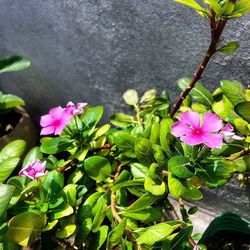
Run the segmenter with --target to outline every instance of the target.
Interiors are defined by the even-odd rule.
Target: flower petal
[[[222,146],[223,139],[223,135],[221,134],[210,134],[206,133],[208,134],[203,134],[202,136],[202,140],[205,145],[210,148],[221,148]]]
[[[232,132],[234,129],[232,125],[228,123],[226,125],[221,131],[226,132]]]
[[[217,132],[222,129],[223,124],[222,119],[218,116],[215,114],[210,112],[206,112],[204,115],[202,124],[201,129],[204,132]]]
[[[46,115],[41,116],[40,121],[40,123],[41,127],[45,127],[51,125],[53,122],[53,118],[48,114]]]
[[[177,122],[172,125],[172,134],[177,137],[189,134],[190,134],[194,131],[191,128],[181,121]]]
[[[64,113],[64,109],[62,107],[58,106],[58,107],[53,108],[49,110],[49,116],[50,114],[52,118],[55,119],[60,119],[63,113]]]
[[[199,129],[200,127],[200,116],[198,112],[192,111],[187,111],[185,112],[179,117],[180,121],[181,121],[186,124],[191,126],[195,129]]]
[[[49,126],[44,128],[43,128],[40,133],[40,135],[46,135],[53,134],[55,129],[55,127],[53,126]]]
[[[203,143],[202,136],[197,134],[193,134],[191,135],[183,136],[179,139],[189,145],[193,146],[196,145]]]

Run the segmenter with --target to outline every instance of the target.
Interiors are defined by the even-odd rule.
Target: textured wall
[[[22,55],[31,59],[32,65],[28,71],[14,74],[8,74],[1,76],[0,81],[1,88],[6,92],[11,92],[19,95],[26,100],[28,109],[36,120],[52,106],[63,105],[69,100],[80,101],[86,101],[91,104],[101,104],[105,106],[106,118],[123,107],[121,100],[122,93],[128,88],[136,88],[141,92],[149,88],[155,87],[159,90],[168,89],[171,93],[174,100],[176,98],[175,81],[179,77],[192,74],[209,42],[209,31],[205,21],[191,10],[176,4],[169,0],[24,0],[0,0],[0,32],[1,36],[0,49],[0,56],[16,54]],[[250,35],[250,15],[229,23],[230,25],[225,33],[225,39],[240,40],[241,48],[235,53],[229,56],[216,56],[204,75],[203,82],[212,89],[217,85],[221,79],[236,79],[246,84],[250,82],[250,49],[249,45]],[[232,201],[231,208],[240,209],[238,202],[239,196],[244,200],[243,205],[249,204],[246,191],[236,190],[236,198],[231,196],[231,188],[227,194]],[[220,196],[225,198],[225,192]],[[222,203],[218,208],[223,209]]]

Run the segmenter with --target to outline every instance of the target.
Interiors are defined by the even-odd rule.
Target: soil
[[[217,233],[206,242],[207,250],[250,250],[250,238],[248,234],[244,234],[230,231],[222,231],[218,233]]]
[[[16,126],[20,120],[21,116],[22,115],[15,112],[16,111],[12,111],[5,114],[1,114],[0,117],[0,137],[1,137],[10,133],[11,133]]]

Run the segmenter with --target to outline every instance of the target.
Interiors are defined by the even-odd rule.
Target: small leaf
[[[129,105],[131,105],[135,106],[138,102],[138,96],[137,91],[133,89],[131,89],[127,90],[123,95],[123,98],[125,102]]]
[[[42,152],[41,154],[40,149],[39,147],[35,147],[33,148],[28,152],[23,161],[22,167],[24,167],[28,166],[28,165],[33,163],[37,160],[40,159],[41,161],[42,157]]]
[[[168,178],[168,185],[170,193],[173,197],[178,199],[179,198],[180,198],[182,194],[186,191],[186,189],[181,182],[181,181],[176,178],[175,179],[169,171]]]
[[[144,186],[145,190],[146,190],[154,195],[159,196],[163,195],[165,193],[166,189],[166,187],[165,182],[163,182],[159,185],[156,184],[151,178],[147,177],[145,180]]]
[[[26,69],[30,66],[31,62],[26,58],[18,56],[9,56],[11,57],[7,57],[0,59],[0,73],[12,72],[21,71]]]
[[[0,155],[0,162],[7,159],[11,157],[19,157],[24,153],[26,146],[26,142],[23,140],[16,140],[9,143],[1,150]]]
[[[153,101],[156,97],[156,91],[155,89],[151,89],[147,91],[146,91],[141,98],[140,102],[142,103],[144,102],[148,102]]]
[[[97,181],[103,181],[108,177],[111,175],[111,166],[109,162],[106,158],[99,156],[94,156],[87,158],[84,163],[84,166],[85,170],[89,177]]]
[[[174,228],[170,225],[163,223],[159,223],[161,224],[157,224],[146,229],[140,236],[137,240],[137,243],[140,244],[144,244],[152,246],[153,245],[157,242],[161,241],[165,239],[174,231]]]
[[[103,108],[102,106],[98,106],[94,107],[89,106],[83,111],[85,112],[81,115],[81,119],[83,123],[84,123],[87,128],[92,127],[93,127],[101,120],[103,113]]]
[[[101,247],[104,243],[105,242],[108,235],[108,228],[109,230],[108,226],[104,225],[99,228],[99,231],[94,234],[92,240],[90,244],[91,248],[91,250],[97,250],[101,248]]]
[[[233,41],[231,42],[230,42],[220,48],[219,51],[224,54],[228,54],[236,51],[240,46],[238,42]]]
[[[136,122],[133,116],[128,115],[123,113],[117,113],[113,115],[112,115],[110,119],[110,122],[114,125],[118,127],[126,128],[127,127],[132,126],[130,125],[136,123]]]
[[[24,106],[25,104],[24,100],[21,98],[17,96],[9,94],[8,94],[1,96],[0,106],[0,110],[3,110],[10,109],[14,108],[18,106]]]
[[[115,246],[120,243],[121,239],[122,241],[122,236],[123,236],[126,225],[126,221],[127,221],[125,217],[110,233],[108,238],[109,246],[111,247]]]
[[[195,0],[174,0],[177,2],[188,6],[189,7],[193,8],[200,11],[204,11],[204,8],[199,5]]]
[[[11,174],[14,169],[15,169],[18,164],[20,159],[18,158],[20,157],[11,157],[5,160],[0,163],[0,183],[4,182]]]
[[[135,138],[128,133],[124,131],[120,131],[116,133],[115,133],[113,137],[114,138],[114,142],[118,148],[119,150],[124,151],[134,151]]]
[[[250,123],[250,101],[246,101],[244,102],[238,103],[235,107],[235,112],[239,115],[245,120],[249,123]]]
[[[40,147],[40,151],[43,153],[48,154],[54,154],[69,150],[70,149],[72,149],[74,140],[71,139],[63,137],[57,137],[53,138],[50,138],[50,139],[43,142],[42,143]]]
[[[74,233],[76,229],[76,225],[72,224],[68,225],[67,225],[63,228],[55,232],[55,236],[60,239],[64,239],[69,237],[70,236]]]
[[[38,238],[42,230],[46,223],[46,215],[39,212],[36,213],[32,212],[23,212],[13,217],[9,222],[9,226],[8,233],[10,240],[15,242],[22,246],[27,247],[31,243]]]

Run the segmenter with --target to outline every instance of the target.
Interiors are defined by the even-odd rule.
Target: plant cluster
[[[41,145],[34,148],[20,160],[25,148],[25,142],[21,140],[13,141],[0,151],[0,249],[20,249],[20,246],[47,249],[128,249],[160,249],[164,250],[197,249],[207,249],[197,243],[198,235],[193,235],[190,216],[198,210],[196,206],[186,209],[184,201],[199,201],[203,196],[200,187],[217,188],[226,184],[235,173],[241,173],[242,184],[247,181],[247,174],[250,168],[250,91],[238,82],[222,80],[219,88],[212,93],[198,81],[212,55],[218,51],[225,53],[233,52],[238,46],[233,42],[220,46],[220,37],[226,23],[230,19],[250,12],[250,2],[245,0],[236,1],[204,0],[210,7],[206,9],[193,0],[177,0],[195,9],[199,13],[210,21],[212,42],[193,78],[182,78],[177,81],[178,88],[183,92],[176,104],[172,107],[167,91],[158,95],[154,89],[146,91],[140,98],[136,90],[130,89],[124,93],[123,98],[132,110],[133,114],[116,113],[111,118],[111,124],[98,125],[103,115],[103,106],[89,106],[85,103],[74,104],[70,102],[64,107],[57,107],[50,110],[48,114],[41,117]],[[178,209],[172,205],[170,197],[180,200]],[[20,161],[23,168],[17,167]],[[180,210],[180,217],[176,209]]]

